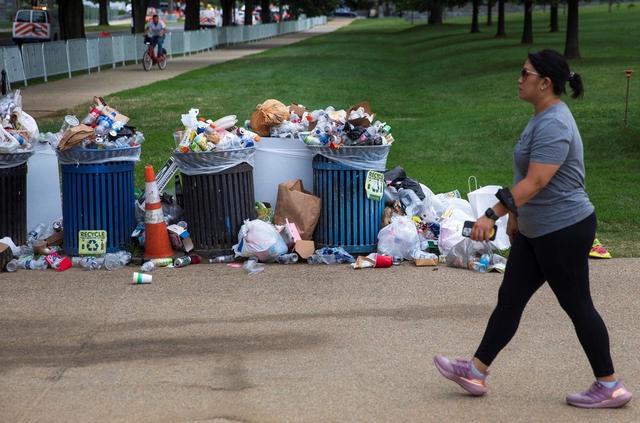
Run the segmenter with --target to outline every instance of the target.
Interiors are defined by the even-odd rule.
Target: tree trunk
[[[557,32],[559,31],[558,22],[558,6],[557,1],[555,1],[551,4],[550,9],[550,32]]]
[[[236,3],[232,0],[221,0],[222,9],[223,13],[223,26],[229,26],[233,24],[234,3]]]
[[[99,0],[99,25],[104,26],[108,26],[109,24],[109,0]]]
[[[261,0],[261,19],[262,23],[271,23],[270,1],[271,0]]]
[[[148,0],[131,0],[132,7],[133,29],[133,33],[144,33],[145,27],[145,23],[146,11],[148,3]]]
[[[443,23],[443,8],[442,4],[433,2],[428,9],[429,14],[428,19],[428,24],[433,25],[438,25]]]
[[[487,3],[487,26],[492,26],[492,8],[494,4],[493,1],[489,0]]]
[[[58,0],[58,14],[60,29],[60,38],[63,40],[78,38],[85,38],[84,21],[84,8],[82,0]]]
[[[579,32],[579,11],[578,0],[567,0],[568,11],[567,16],[566,39],[564,56],[568,59],[573,59],[580,58],[578,34]]]
[[[185,16],[184,31],[194,31],[200,29],[200,4],[199,0],[186,0],[185,5]]]
[[[533,44],[532,16],[532,12],[533,0],[525,0],[524,4],[525,10],[523,33],[522,35],[521,44]]]
[[[505,9],[504,11],[505,0],[499,0],[498,3],[498,20],[496,36],[497,38],[501,38],[506,37],[505,24]]]
[[[473,0],[473,10],[471,28],[470,32],[473,33],[478,33],[480,32],[478,20],[479,10],[479,6],[480,0]]]
[[[253,25],[253,18],[254,4],[253,0],[246,0],[245,3],[244,25]]]

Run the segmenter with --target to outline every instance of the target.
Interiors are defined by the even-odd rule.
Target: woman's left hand
[[[487,241],[491,238],[493,229],[495,225],[495,221],[485,216],[480,216],[477,220],[472,229],[472,232],[470,238],[475,241]]]

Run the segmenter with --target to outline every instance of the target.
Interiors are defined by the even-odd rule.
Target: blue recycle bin
[[[377,249],[378,233],[380,229],[384,210],[384,201],[375,201],[367,198],[365,183],[368,170],[359,169],[344,165],[320,155],[316,155],[313,160],[313,191],[315,195],[321,198],[321,213],[314,235],[317,248],[342,246],[348,253],[370,253]]]
[[[79,245],[78,234],[79,230],[103,230],[107,232],[107,252],[114,252],[124,249],[130,245],[131,233],[135,226],[134,183],[134,162],[128,161],[119,161],[96,164],[61,164],[62,183],[64,234],[63,244],[66,255],[78,255]]]

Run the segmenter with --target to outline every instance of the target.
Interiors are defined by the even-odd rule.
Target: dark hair
[[[580,75],[570,71],[569,66],[563,55],[556,51],[551,49],[546,49],[541,51],[528,53],[528,57],[529,61],[542,78],[547,77],[551,79],[553,87],[553,91],[555,95],[559,96],[566,93],[565,85],[568,81],[572,91],[571,97],[575,99],[583,97],[584,91],[582,80]]]
[[[154,18],[160,17],[156,14],[155,14],[151,17]]]

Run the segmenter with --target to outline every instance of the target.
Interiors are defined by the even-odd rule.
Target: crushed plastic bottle
[[[354,263],[355,259],[347,252],[341,247],[336,247],[332,248],[328,247],[323,247],[323,248],[316,250],[314,254],[307,259],[307,264],[319,264]]]
[[[42,257],[36,260],[32,255],[22,255],[18,260],[18,266],[20,269],[33,270],[45,270],[48,266],[46,261],[44,257]]]
[[[141,271],[147,273],[148,273],[154,270],[155,269],[155,265],[153,261],[146,261],[141,267]]]
[[[83,257],[79,260],[78,265],[84,269],[89,271],[96,270],[100,269],[104,263],[104,260],[96,257],[88,256],[90,257]]]
[[[18,268],[19,267],[18,260],[14,259],[10,260],[5,266],[5,270],[10,273],[15,272]]]
[[[281,264],[290,264],[297,263],[299,259],[299,258],[298,254],[294,253],[288,253],[290,254],[285,254],[281,255],[276,258],[276,261]]]
[[[120,251],[115,253],[109,253],[104,256],[104,265],[105,269],[110,270],[116,270],[124,267],[130,262],[131,258],[131,253],[124,251]]]
[[[36,241],[40,239],[42,234],[46,227],[44,223],[40,223],[30,231],[29,232],[27,236],[27,245],[32,246]]]
[[[235,255],[222,255],[224,256],[219,256],[208,259],[210,263],[230,263],[235,261]]]
[[[260,273],[264,271],[265,270],[265,266],[264,265],[259,263],[257,259],[253,258],[251,258],[244,263],[243,268],[249,275],[252,275]]]

